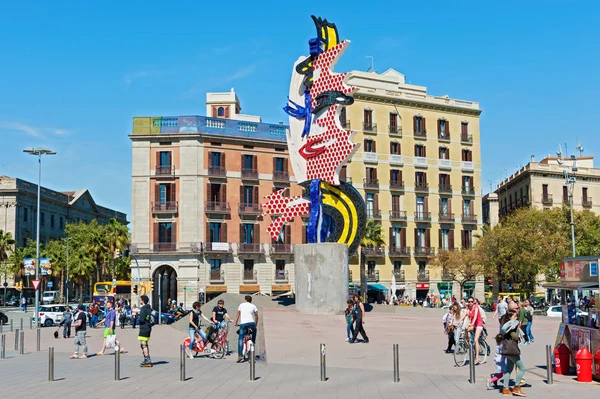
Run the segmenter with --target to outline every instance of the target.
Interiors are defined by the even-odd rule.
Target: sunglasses
[[[468,303],[474,303],[474,301],[468,301]]]

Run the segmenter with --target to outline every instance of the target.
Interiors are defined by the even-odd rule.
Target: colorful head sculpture
[[[360,242],[366,221],[364,200],[352,185],[340,181],[340,172],[359,146],[352,141],[353,133],[341,125],[340,114],[342,107],[352,104],[354,100],[351,96],[355,88],[345,85],[346,73],[336,73],[332,70],[350,42],[346,40],[340,42],[336,26],[326,20],[312,16],[318,36],[309,40],[309,55],[300,57],[294,64],[289,92],[288,104],[284,109],[290,116],[290,129],[286,132],[291,164],[296,178],[305,189],[305,196],[291,198],[282,196],[284,189],[267,196],[268,203],[264,204],[266,214],[281,215],[272,222],[267,230],[274,239],[278,238],[281,227],[297,216],[310,214],[307,232],[308,243],[325,242],[348,243],[350,253],[354,253]]]

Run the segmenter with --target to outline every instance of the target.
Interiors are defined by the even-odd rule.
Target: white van
[[[53,304],[58,302],[59,296],[59,291],[45,291],[43,294],[42,299],[42,303],[45,304]]]

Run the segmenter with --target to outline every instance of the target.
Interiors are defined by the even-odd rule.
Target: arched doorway
[[[175,269],[167,265],[163,265],[156,269],[153,274],[154,289],[152,293],[152,308],[158,311],[159,303],[159,296],[160,298],[160,302],[162,306],[161,311],[166,312],[169,308],[168,299],[175,300],[177,301],[177,275]]]

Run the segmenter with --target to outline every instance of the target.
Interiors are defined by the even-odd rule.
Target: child
[[[347,309],[345,310],[345,314],[347,325],[347,341],[351,341],[353,328],[352,327],[353,321],[352,314],[352,310],[354,303],[351,299],[347,300]]]
[[[502,378],[506,369],[506,357],[502,353],[502,346],[503,338],[502,334],[498,334],[495,338],[497,345],[495,351],[494,361],[495,365],[495,373],[490,375],[490,379],[486,380],[486,385],[488,390],[491,389],[492,384],[496,390],[498,388],[497,381]]]

